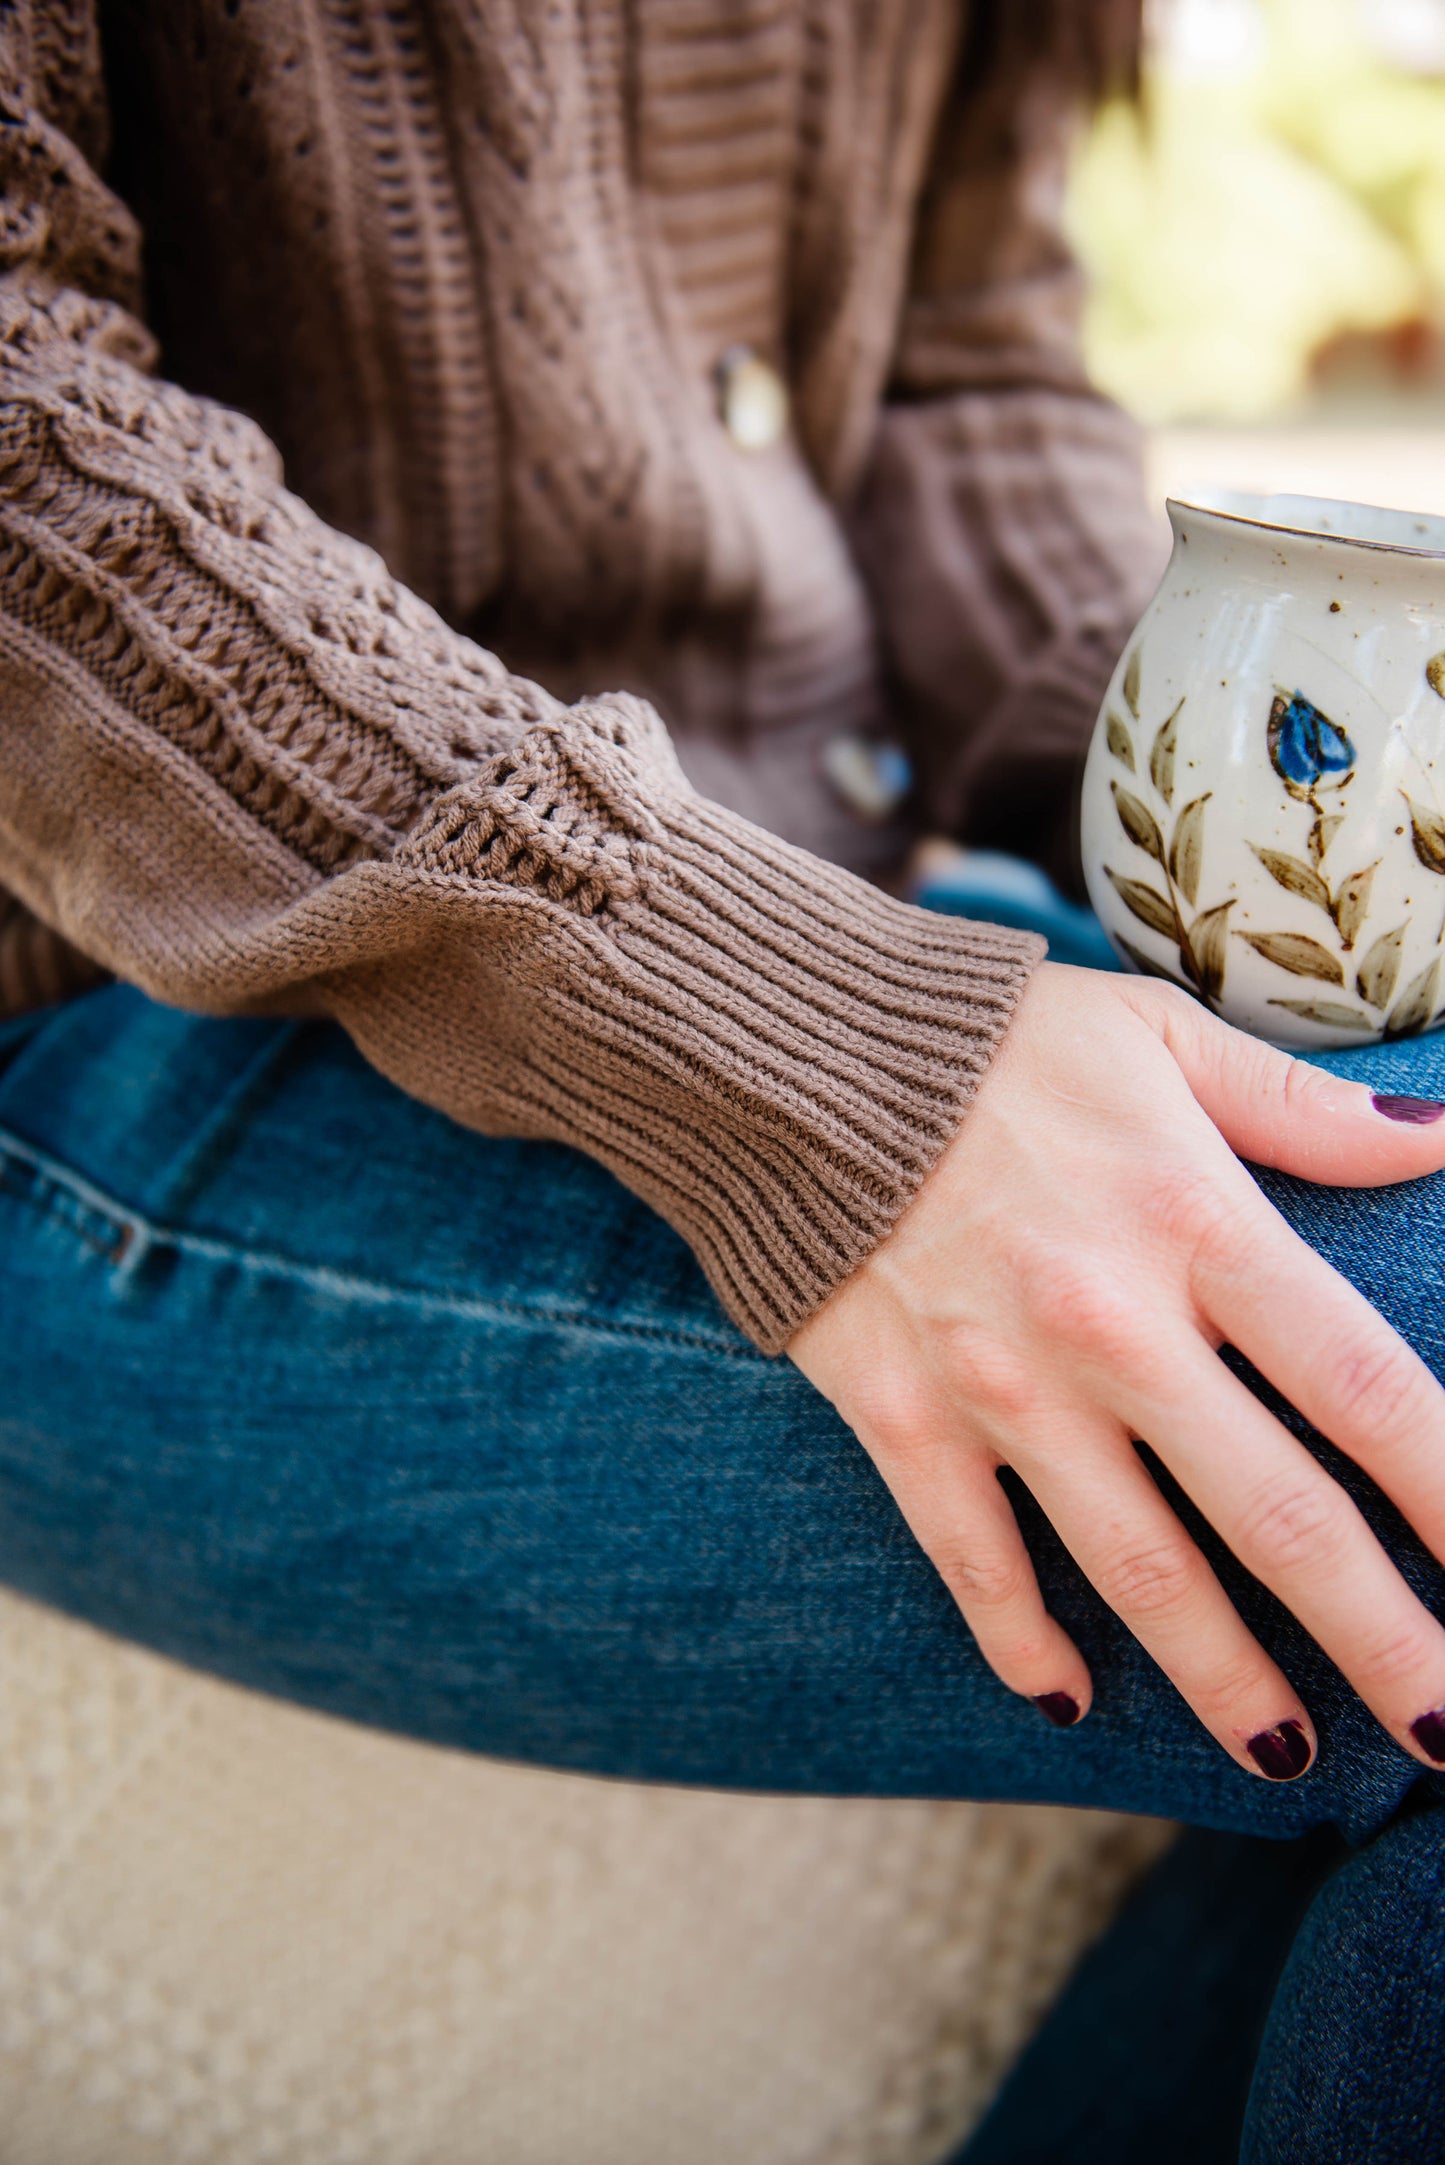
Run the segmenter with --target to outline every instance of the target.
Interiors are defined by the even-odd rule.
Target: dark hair
[[[1137,89],[1143,34],[1144,0],[971,0],[964,64],[964,80],[976,86],[1003,75],[1049,73],[1087,97],[1098,99],[1117,92],[1132,93]]]

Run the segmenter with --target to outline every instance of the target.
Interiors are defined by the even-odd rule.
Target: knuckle
[[[934,1551],[934,1563],[958,1602],[967,1611],[1005,1611],[1024,1601],[1030,1591],[1031,1573],[1021,1557],[999,1550],[983,1548],[970,1549],[951,1543]]]
[[[1175,1049],[1194,1044],[1200,1035],[1204,1012],[1193,995],[1163,980],[1127,977],[1119,985],[1118,994],[1136,1013],[1150,1022]]]
[[[1110,1562],[1103,1591],[1112,1606],[1121,1613],[1149,1618],[1166,1617],[1189,1606],[1200,1591],[1200,1572],[1195,1556],[1185,1542],[1162,1541],[1125,1551]]]
[[[1274,1054],[1274,1059],[1283,1063],[1275,1072],[1277,1090],[1287,1119],[1316,1117],[1320,1094],[1320,1078],[1318,1072],[1301,1059]]]
[[[1229,1193],[1214,1170],[1172,1166],[1152,1182],[1147,1208],[1149,1228],[1169,1246],[1182,1250],[1194,1268],[1207,1268],[1237,1254],[1241,1231],[1241,1209],[1238,1200]]]
[[[1310,1071],[1288,1054],[1243,1031],[1232,1031],[1228,1039],[1218,1044],[1217,1059],[1236,1095],[1268,1110],[1288,1107],[1292,1091],[1296,1098]]]
[[[1350,1668],[1377,1690],[1388,1690],[1393,1686],[1410,1683],[1433,1664],[1438,1667],[1439,1654],[1438,1640],[1422,1619],[1403,1623],[1384,1633],[1369,1646]]]
[[[1415,1430],[1424,1418],[1435,1385],[1399,1345],[1374,1343],[1347,1347],[1336,1356],[1330,1378],[1332,1403],[1349,1422],[1366,1427],[1373,1437],[1383,1432],[1398,1434]]]
[[[1172,1243],[1186,1229],[1192,1226],[1196,1210],[1206,1190],[1212,1190],[1214,1183],[1195,1169],[1172,1164],[1155,1168],[1142,1205],[1144,1221],[1149,1231]]]
[[[1252,1099],[1283,1103],[1291,1087],[1292,1070],[1299,1064],[1288,1054],[1247,1033],[1240,1032],[1230,1043],[1229,1052],[1237,1085]]]
[[[950,1339],[947,1356],[950,1379],[962,1402],[996,1423],[1012,1428],[1022,1425],[1038,1405],[1039,1383],[1024,1354],[979,1331],[955,1329]]]
[[[1138,1331],[1137,1315],[1117,1286],[1101,1274],[1057,1261],[1040,1274],[1035,1297],[1035,1317],[1051,1338],[1071,1349],[1101,1355],[1113,1361],[1128,1351]]]
[[[1152,980],[1148,989],[1153,1003],[1161,1014],[1168,1015],[1180,1027],[1198,1033],[1204,1013],[1193,994],[1164,981]]]
[[[913,1375],[881,1372],[871,1375],[860,1387],[849,1410],[856,1428],[870,1446],[890,1457],[907,1457],[921,1449],[936,1425],[932,1395]]]
[[[1342,1560],[1352,1533],[1351,1511],[1340,1492],[1324,1476],[1314,1479],[1291,1472],[1265,1484],[1244,1508],[1239,1536],[1243,1559],[1290,1570],[1325,1567]]]

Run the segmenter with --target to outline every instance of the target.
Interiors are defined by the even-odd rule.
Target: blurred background
[[[1079,149],[1069,205],[1073,237],[1092,280],[1086,343],[1096,379],[1152,428],[1154,476],[1160,495],[1201,482],[1335,495],[1435,511],[1445,507],[1445,0],[1153,0],[1143,101],[1106,107]]]

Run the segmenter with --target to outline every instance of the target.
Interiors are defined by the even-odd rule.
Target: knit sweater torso
[[[594,0],[501,12],[467,0],[403,7],[339,0],[207,10],[113,0],[102,21],[114,80],[115,179],[144,231],[150,314],[169,373],[259,419],[283,455],[289,484],[328,520],[378,549],[396,576],[503,658],[563,697],[623,688],[651,697],[704,791],[833,859],[876,873],[899,854],[901,826],[860,819],[820,774],[827,742],[887,725],[872,605],[837,517],[856,487],[895,350],[916,210],[964,27],[961,0],[889,0],[865,9],[825,0]],[[742,347],[788,383],[794,428],[773,450],[739,452],[719,412],[718,364]],[[1031,364],[1076,383],[1067,300],[1055,279]],[[973,142],[986,194],[1000,192],[999,149]],[[982,271],[998,206],[982,204],[972,242]],[[1032,185],[1055,185],[1049,144]],[[986,336],[972,365],[998,370]]]
[[[1057,232],[1060,127],[1047,100],[992,102],[964,79],[962,0],[512,0],[112,0],[19,4],[0,25],[0,265],[0,878],[85,954],[184,1004],[333,1013],[402,1085],[485,1128],[559,1136],[601,1155],[688,1234],[728,1305],[764,1344],[777,1344],[886,1228],[958,1120],[1033,957],[1014,935],[921,921],[816,859],[877,871],[899,848],[899,824],[870,825],[827,778],[828,744],[887,726],[911,740],[915,824],[1054,848],[1068,769],[1152,558],[1123,422],[1084,385],[1075,349],[1076,281]],[[775,443],[749,449],[727,428],[718,369],[746,349],[786,386],[789,421]],[[42,972],[40,930],[15,910],[0,928],[0,970]]]

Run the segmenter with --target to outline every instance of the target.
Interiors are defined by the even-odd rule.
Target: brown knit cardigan
[[[1080,377],[1075,274],[1057,234],[1063,118],[1052,90],[972,88],[960,64],[966,0],[106,0],[10,0],[0,11],[0,949],[0,1005],[63,993],[96,964],[188,1009],[328,1014],[402,1087],[485,1131],[562,1139],[596,1155],[687,1236],[732,1315],[774,1350],[883,1235],[960,1120],[1038,952],[1029,937],[918,913],[856,875],[896,860],[908,821],[866,827],[823,779],[829,741],[890,726],[908,736],[919,780],[909,821],[1060,857],[1071,773],[1102,679],[1155,568],[1128,425]],[[761,449],[734,441],[718,408],[718,360],[746,347],[787,385],[791,425]]]

